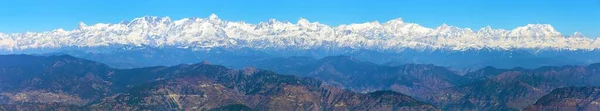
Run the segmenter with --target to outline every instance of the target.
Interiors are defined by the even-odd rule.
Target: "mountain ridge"
[[[385,92],[363,94],[324,85],[320,81],[313,78],[301,77],[290,75],[281,75],[270,71],[253,69],[239,70],[229,69],[223,66],[207,63],[183,64],[167,67],[163,66],[128,69],[114,69],[100,63],[77,58],[68,55],[58,56],[7,55],[0,57],[0,83],[0,109],[5,110],[152,110],[209,110],[215,108],[234,108],[241,107],[245,109],[268,110],[282,110],[286,109],[309,110],[366,110],[370,109],[377,110],[440,110],[431,105],[414,99],[404,94],[392,92]]]
[[[310,59],[294,57],[282,59],[265,60],[264,64],[259,61],[255,61],[257,68],[275,71],[284,74],[296,75],[303,77],[311,77],[319,79],[335,86],[341,87],[363,93],[380,90],[391,90],[412,96],[420,100],[430,102],[446,110],[520,110],[530,105],[535,103],[535,101],[556,88],[572,86],[581,86],[600,85],[596,80],[600,76],[599,63],[584,65],[545,66],[534,68],[524,68],[520,67],[508,68],[497,68],[489,66],[476,70],[468,72],[464,75],[460,75],[455,71],[448,70],[448,67],[442,67],[429,64],[408,64],[388,66],[361,61],[348,56],[333,56],[320,59]]]
[[[115,45],[149,46],[156,47],[166,46],[181,47],[196,49],[208,49],[216,47],[226,47],[281,50],[290,48],[298,50],[322,48],[345,48],[400,51],[404,48],[419,49],[434,49],[461,50],[489,48],[502,50],[521,49],[583,50],[595,50],[600,48],[600,39],[585,38],[581,33],[574,33],[572,37],[566,36],[557,31],[550,24],[528,24],[511,30],[497,29],[486,27],[474,31],[469,28],[460,28],[444,24],[435,28],[427,28],[417,24],[404,22],[401,18],[391,20],[383,23],[375,22],[359,23],[335,26],[330,26],[300,18],[296,24],[288,22],[283,22],[273,19],[255,24],[250,24],[242,21],[238,22],[222,20],[212,13],[208,18],[185,18],[178,20],[172,20],[168,17],[146,16],[115,24],[100,23],[88,26],[81,22],[79,28],[69,31],[61,29],[45,32],[33,32],[6,34],[0,33],[0,49],[10,52],[33,49],[48,49],[70,47],[93,47]]]
[[[554,110],[572,110],[589,111],[600,110],[600,100],[597,98],[600,98],[600,87],[596,86],[589,86],[585,87],[569,87],[559,88],[554,90],[550,93],[544,96],[540,99],[534,104],[523,110],[530,111]]]

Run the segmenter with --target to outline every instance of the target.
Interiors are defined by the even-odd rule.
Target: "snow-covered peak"
[[[448,25],[444,23],[445,24],[443,24],[435,29],[438,33],[443,35],[447,35],[458,34],[456,33],[461,34],[467,32],[471,32],[473,31],[469,28],[462,29],[462,28],[457,27]]]
[[[511,32],[503,29],[494,29],[490,26],[489,25],[487,26],[482,28],[478,30],[477,31],[475,36],[483,38],[492,39],[497,39],[504,38]]]
[[[404,24],[404,22],[402,18],[397,18],[395,19],[389,20],[389,21],[385,23],[389,24]]]
[[[497,36],[500,35],[501,35],[505,33],[509,32],[509,31],[502,29],[494,29],[490,26],[489,25],[482,28],[477,31],[478,34],[483,34],[491,36],[503,37],[501,36]]]
[[[300,26],[304,25],[307,26],[305,25],[310,25],[310,24],[309,20],[308,20],[304,18],[300,18],[297,22],[297,25],[302,25]]]
[[[433,28],[425,27],[415,23],[409,23],[399,18],[380,23],[378,21],[335,26],[330,26],[316,22],[312,22],[301,17],[296,23],[284,22],[272,19],[256,24],[221,20],[214,13],[205,18],[185,18],[178,20],[172,20],[168,17],[146,16],[134,19],[129,22],[125,22],[113,24],[99,23],[92,25],[87,25],[82,22],[79,23],[79,29],[69,30],[58,29],[46,32],[36,32],[5,34],[0,33],[0,50],[22,50],[42,48],[59,48],[76,46],[83,47],[91,47],[115,45],[156,46],[155,47],[167,46],[197,48],[211,48],[216,47],[270,49],[279,49],[284,50],[299,49],[322,48],[328,49],[347,48],[378,50],[396,50],[400,51],[405,48],[424,49],[441,49],[460,50],[489,48],[510,50],[516,48],[536,48],[551,49],[588,50],[600,48],[600,39],[592,39],[584,37],[582,33],[576,33],[570,37],[566,37],[556,30],[549,24],[530,24],[509,30],[495,29],[490,26],[484,27],[474,32],[469,28],[456,27],[446,24]]]
[[[574,32],[574,34],[569,37],[576,38],[584,38],[585,37],[582,33],[578,32]]]
[[[484,27],[479,30],[479,32],[489,32],[493,31],[493,28],[490,26],[488,25]]]
[[[562,37],[563,35],[559,34],[561,33],[557,31],[549,24],[528,24],[528,25],[520,27],[518,27],[512,30],[510,36],[513,37],[530,38],[528,37],[541,38],[539,37],[551,38]]]
[[[51,32],[62,33],[68,32],[61,28],[58,29],[56,29]]]
[[[269,24],[274,24],[278,22],[280,22],[275,19],[270,19],[266,22]]]
[[[82,22],[79,22],[78,27],[80,29],[87,27],[87,26],[84,22],[80,21]]]
[[[215,14],[211,14],[211,16],[210,14],[208,18],[205,18],[212,23],[215,24],[221,24],[222,22],[222,20]]]
[[[214,14],[210,14],[208,18],[210,20],[215,20],[220,18],[215,14],[213,13]]]
[[[157,21],[158,17],[156,16],[145,16],[143,17],[135,18],[129,23],[137,23],[146,22],[150,22]]]
[[[377,29],[382,27],[380,23],[378,21],[374,21],[372,22],[358,23],[346,25],[341,25],[335,28],[339,31],[352,32],[360,33],[359,32],[365,33],[368,32],[372,32],[372,30]]]
[[[449,24],[444,23],[443,24],[437,27],[437,29],[446,29],[452,27],[452,26],[447,25]]]
[[[121,22],[128,25],[126,26],[130,26],[142,28],[146,28],[161,24],[168,24],[172,21],[169,17],[165,17],[149,16],[143,16],[145,17],[136,18],[129,22]]]

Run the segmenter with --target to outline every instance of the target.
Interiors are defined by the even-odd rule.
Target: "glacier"
[[[20,53],[27,50],[47,50],[71,47],[103,47],[115,45],[147,46],[152,47],[172,47],[189,48],[197,50],[204,50],[217,47],[236,48],[248,48],[260,50],[287,50],[294,49],[298,50],[315,49],[332,49],[339,48],[362,49],[393,52],[398,52],[407,49],[415,49],[419,50],[434,49],[461,51],[476,49],[510,50],[517,49],[583,50],[596,50],[600,48],[600,38],[588,38],[577,32],[571,35],[564,35],[557,31],[550,24],[529,24],[509,30],[501,29],[494,29],[488,26],[475,31],[468,28],[461,28],[444,24],[435,28],[428,28],[415,23],[405,22],[400,18],[381,23],[377,21],[364,23],[346,24],[335,26],[330,26],[316,22],[311,22],[306,19],[301,18],[295,23],[273,19],[256,24],[252,24],[241,21],[231,21],[221,20],[216,14],[212,14],[207,18],[185,18],[178,20],[172,20],[168,17],[146,16],[115,24],[101,23],[90,25],[80,22],[78,28],[71,30],[57,29],[45,32],[5,33],[0,33],[0,50],[5,53]]]

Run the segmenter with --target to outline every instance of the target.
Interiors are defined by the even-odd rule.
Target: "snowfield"
[[[418,24],[405,22],[400,18],[381,23],[376,21],[372,22],[333,26],[324,25],[317,22],[311,22],[302,18],[296,23],[284,22],[273,19],[256,24],[252,24],[241,21],[224,21],[213,14],[206,18],[186,18],[178,20],[172,20],[168,17],[160,17],[148,16],[113,24],[102,23],[91,25],[81,23],[77,29],[71,30],[58,29],[46,32],[33,32],[6,34],[0,32],[0,49],[7,52],[31,49],[57,49],[67,47],[93,47],[117,45],[145,46],[160,47],[164,46],[200,49],[219,47],[265,49],[276,49],[285,50],[289,49],[346,48],[395,51],[400,51],[407,48],[416,49],[443,49],[460,51],[474,49],[496,49],[500,50],[523,49],[586,50],[595,50],[600,48],[600,39],[587,38],[577,32],[571,35],[564,35],[554,29],[550,24],[530,24],[510,30],[496,29],[488,26],[475,31],[469,28],[460,28],[444,24],[435,28],[427,28]]]

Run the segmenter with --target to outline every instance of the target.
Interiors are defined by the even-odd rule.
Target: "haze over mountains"
[[[431,105],[414,99],[401,93],[389,91],[379,91],[363,94],[328,86],[313,78],[304,78],[286,75],[280,75],[269,71],[252,69],[242,70],[232,70],[219,65],[201,64],[185,64],[169,67],[152,67],[132,69],[114,69],[102,64],[69,56],[52,56],[46,57],[21,55],[0,56],[0,110],[7,110],[202,110],[238,108],[243,108],[259,110],[429,110],[434,111],[438,109]]]
[[[594,64],[587,66],[562,66],[542,67],[534,69],[500,69],[488,67],[461,76],[443,67],[431,65],[408,64],[401,66],[383,66],[357,60],[347,56],[335,56],[313,61],[303,58],[294,58],[270,60],[257,64],[262,67],[276,71],[280,73],[252,68],[246,68],[242,70],[235,70],[205,62],[198,64],[184,64],[168,67],[163,66],[129,69],[114,69],[100,63],[67,56],[50,56],[6,55],[0,57],[0,85],[0,109],[9,110],[158,110],[198,110],[221,109],[282,110],[294,109],[299,110],[524,110],[550,110],[571,109],[577,106],[564,102],[573,100],[589,109],[596,109],[597,88],[584,88],[568,89],[568,87],[588,87],[600,85],[600,65]],[[565,107],[553,107],[548,104],[560,105]]]
[[[531,69],[518,68],[506,69],[500,69],[492,67],[487,67],[480,69],[461,75],[444,67],[422,64],[408,64],[397,66],[386,66],[358,60],[347,56],[333,56],[317,60],[299,57],[283,58],[268,60],[256,63],[256,67],[272,70],[284,74],[291,74],[304,77],[314,77],[330,84],[335,85],[359,92],[368,92],[382,90],[390,90],[403,93],[424,101],[429,102],[445,110],[520,110],[534,103],[543,96],[556,88],[576,86],[596,86],[600,85],[598,81],[600,74],[599,64],[594,64],[587,66],[548,66]]]
[[[168,66],[183,63],[196,63],[207,60],[230,67],[242,66],[237,63],[276,57],[304,56],[315,58],[343,55],[351,56],[360,60],[372,62],[378,64],[404,64],[408,63],[423,64],[432,64],[456,68],[460,70],[474,70],[487,66],[506,68],[520,67],[531,68],[552,65],[585,65],[600,62],[600,49],[600,39],[596,39],[585,37],[581,33],[569,34],[563,34],[557,31],[549,24],[528,24],[511,30],[495,29],[488,27],[476,30],[445,25],[434,28],[423,27],[418,24],[405,22],[401,19],[396,19],[385,22],[370,22],[335,26],[330,26],[302,19],[295,23],[280,21],[273,19],[256,24],[251,24],[240,21],[230,21],[222,20],[213,14],[206,18],[186,18],[178,20],[172,20],[168,17],[160,17],[148,16],[113,24],[107,23],[102,23],[91,25],[80,23],[79,28],[72,30],[58,29],[46,32],[33,32],[6,34],[0,33],[0,54],[66,54],[101,62],[117,68],[129,68],[155,66]]]

